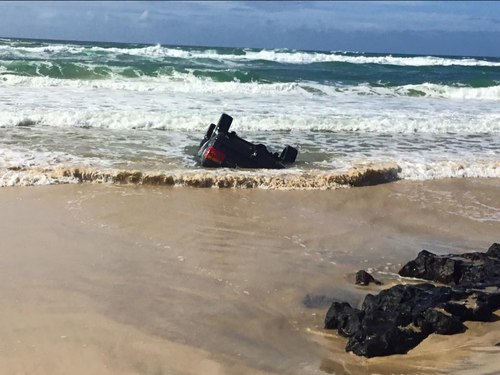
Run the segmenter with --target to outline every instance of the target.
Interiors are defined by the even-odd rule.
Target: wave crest
[[[59,55],[64,54],[74,55],[81,54],[87,55],[91,54],[122,55],[136,56],[153,59],[175,58],[182,59],[209,59],[221,61],[250,61],[261,60],[279,63],[293,64],[332,63],[371,64],[406,66],[472,66],[495,67],[500,66],[500,62],[484,60],[473,58],[459,58],[428,56],[405,56],[379,55],[375,56],[359,55],[348,55],[344,53],[332,52],[328,53],[322,52],[289,51],[277,50],[252,50],[244,49],[237,51],[240,53],[220,53],[212,48],[204,50],[191,48],[180,48],[164,47],[160,45],[130,48],[104,47],[95,46],[91,47],[85,46],[52,44],[43,46],[22,46],[0,45],[0,55],[9,53],[14,55],[33,54]]]
[[[12,167],[0,172],[0,186],[22,186],[89,182],[97,183],[147,185],[198,187],[202,188],[254,188],[288,190],[333,189],[355,186],[366,186],[375,185],[395,180],[400,169],[397,165],[390,163],[382,165],[370,165],[351,169],[347,172],[331,173],[308,172],[304,173],[288,173],[268,174],[257,172],[236,172],[230,171],[166,173],[158,172],[147,172],[124,170],[104,170],[85,168],[68,168],[64,167],[50,168],[36,168],[28,169],[21,167]]]
[[[366,163],[353,166],[349,170],[340,172],[324,171],[300,171],[296,170],[284,171],[214,170],[189,170],[168,172],[127,170],[115,170],[86,167],[27,167],[22,165],[0,168],[0,187],[17,186],[28,186],[58,184],[97,183],[123,185],[178,186],[198,188],[236,188],[249,189],[254,188],[276,190],[326,190],[350,187],[372,186],[398,180],[425,180],[459,178],[500,178],[500,160],[476,160],[474,161],[442,161],[433,163],[393,162]]]
[[[171,76],[145,77],[134,79],[72,80],[44,77],[32,77],[4,74],[0,76],[0,85],[44,88],[45,87],[56,87],[98,90],[102,89],[145,92],[198,93],[224,93],[254,95],[294,95],[307,97],[318,96],[326,96],[337,97],[345,95],[380,96],[423,97],[462,100],[477,100],[500,101],[500,85],[485,87],[475,87],[448,85],[429,83],[381,87],[368,84],[350,85],[327,85],[310,82],[272,83],[244,82],[233,81],[223,82],[217,82],[207,77],[198,77],[190,73],[179,73],[174,71]]]

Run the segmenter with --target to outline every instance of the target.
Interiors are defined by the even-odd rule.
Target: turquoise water
[[[189,74],[199,78],[207,78],[217,82],[246,82],[271,83],[308,82],[335,86],[367,84],[374,87],[390,87],[428,83],[460,87],[466,86],[475,88],[497,86],[500,82],[500,58],[447,56],[419,56],[340,52],[305,52],[285,49],[268,51],[248,48],[208,48],[204,47],[152,46],[134,44],[36,41],[2,39],[0,43],[1,66],[4,74],[14,74],[23,76],[89,80],[98,79],[155,77],[170,77],[176,73]]]
[[[400,178],[421,179],[455,177],[500,177],[500,59],[487,57],[433,56],[235,48],[197,47],[8,39],[0,38],[0,176],[0,185],[17,184],[11,168],[35,169],[56,167],[84,166],[99,169],[134,169],[185,173],[199,170],[193,155],[200,138],[210,122],[215,122],[223,111],[235,118],[233,129],[250,140],[267,144],[275,151],[287,144],[295,145],[300,151],[298,164],[286,173],[326,173],[344,170],[359,164],[397,163],[401,168]],[[266,172],[241,171],[249,174]]]

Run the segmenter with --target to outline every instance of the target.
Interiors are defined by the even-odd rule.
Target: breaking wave
[[[99,169],[88,167],[30,167],[16,166],[0,169],[0,187],[25,186],[79,183],[95,183],[129,185],[171,186],[201,188],[236,188],[249,189],[253,188],[277,190],[326,190],[353,187],[371,186],[399,180],[426,180],[456,178],[500,178],[500,161],[479,160],[471,162],[443,161],[431,164],[423,164],[407,162],[397,163],[390,162],[382,163],[370,163],[353,167],[346,171],[333,172],[323,171],[266,171],[218,170],[212,171],[202,170],[163,172],[153,172],[130,170]]]
[[[396,117],[389,113],[382,113],[375,117],[362,114],[347,116],[304,114],[300,115],[296,113],[268,115],[258,113],[239,116],[232,127],[235,131],[283,131],[292,132],[309,131],[379,133],[385,134],[390,133],[415,133],[434,134],[455,133],[500,134],[500,115],[487,115],[474,117],[472,122],[470,117],[455,118],[452,113],[433,117],[411,116],[407,114]],[[103,111],[97,110],[47,110],[39,109],[28,111],[3,111],[0,120],[0,128],[17,127],[44,126],[59,128],[91,128],[124,130],[135,129],[198,132],[203,133],[211,121],[215,121],[221,113],[195,113],[187,114],[180,112],[156,112],[144,110]]]
[[[500,178],[500,161],[490,160],[456,161],[447,160],[449,161],[437,161],[432,163],[402,162],[398,163],[400,169],[398,177],[405,180],[428,180],[452,178]]]
[[[421,97],[463,100],[479,100],[500,101],[500,85],[494,85],[487,87],[469,87],[465,85],[444,85],[432,83],[414,84],[398,86],[372,86],[366,83],[357,85],[327,85],[309,82],[275,83],[243,82],[235,80],[223,82],[219,82],[207,77],[198,77],[190,73],[179,73],[174,71],[172,75],[156,77],[144,77],[140,79],[72,80],[43,77],[31,77],[6,74],[0,76],[0,85],[13,86],[35,87],[39,88],[52,87],[119,90],[143,92],[224,93],[266,95],[281,95],[286,94],[310,97],[315,96],[326,96],[337,97],[348,94],[360,96]]]
[[[237,81],[223,82],[216,82],[209,78],[201,78],[188,73],[175,73],[171,76],[151,77],[145,77],[141,79],[133,80],[120,79],[110,80],[68,80],[45,77],[35,77],[19,76],[7,74],[0,76],[0,85],[34,87],[40,88],[53,87],[94,89],[106,89],[145,92],[161,92],[204,93],[226,93],[257,94],[272,95],[281,94],[289,92],[308,94],[298,83],[276,83],[264,84],[256,82],[242,83]]]
[[[171,173],[131,171],[125,170],[109,170],[70,168],[59,167],[53,168],[33,168],[13,167],[0,171],[0,187],[13,186],[22,186],[89,182],[93,183],[180,186],[207,188],[252,188],[292,190],[328,189],[356,186],[365,186],[374,185],[395,180],[398,172],[398,166],[391,164],[371,166],[360,168],[354,168],[346,172],[332,173],[277,173],[241,172],[225,171],[221,173],[204,171]]]
[[[126,55],[154,59],[172,58],[185,59],[209,59],[221,61],[250,61],[261,60],[279,63],[296,64],[326,63],[330,62],[360,64],[371,64],[405,66],[471,66],[496,67],[500,66],[500,62],[484,60],[473,58],[454,58],[431,56],[410,56],[406,57],[387,55],[382,55],[373,56],[332,52],[328,53],[322,52],[313,52],[278,50],[233,49],[233,53],[221,53],[214,49],[205,49],[207,50],[180,47],[174,48],[164,47],[160,45],[137,48],[126,48],[68,45],[53,44],[42,46],[22,46],[0,45],[0,56],[8,53],[20,56],[27,54],[37,55],[55,55],[59,54],[84,55],[102,54],[115,55]]]

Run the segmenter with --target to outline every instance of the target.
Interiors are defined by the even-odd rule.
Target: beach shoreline
[[[437,253],[485,251],[491,243],[499,241],[500,217],[499,179],[455,179],[430,181],[402,181],[370,187],[322,191],[298,190],[293,191],[250,189],[200,189],[183,187],[77,184],[0,189],[0,232],[1,296],[4,303],[0,310],[4,323],[1,329],[0,366],[7,373],[46,374],[200,374],[372,374],[492,373],[500,348],[493,345],[500,341],[500,323],[466,323],[470,330],[454,337],[433,335],[407,354],[366,360],[344,352],[346,340],[323,328],[324,315],[332,299],[358,305],[366,295],[398,283],[411,282],[397,277],[397,270],[424,248]],[[384,282],[383,286],[355,287],[352,276],[360,269],[367,269]],[[320,301],[319,305],[307,306],[306,300]]]

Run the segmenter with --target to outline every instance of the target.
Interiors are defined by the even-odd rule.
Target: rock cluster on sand
[[[374,277],[367,272],[363,270],[361,270],[356,273],[356,277],[355,284],[365,286],[370,285],[368,284],[373,283],[377,285],[383,284],[379,281],[373,278]]]
[[[483,283],[491,283],[500,282],[500,245],[495,243],[490,247],[486,253],[479,253],[475,252],[457,255],[452,254],[448,255],[436,255],[425,250],[421,251],[415,260],[411,261],[402,268],[399,272],[401,276],[418,278],[442,283],[452,285],[457,285]]]
[[[448,335],[464,332],[467,328],[462,322],[469,321],[490,321],[493,317],[493,313],[500,308],[500,245],[494,243],[486,253],[471,253],[459,255],[454,254],[439,256],[424,250],[416,258],[401,269],[400,275],[421,278],[452,285],[453,286],[435,286],[429,283],[414,285],[398,285],[381,292],[375,296],[368,293],[360,309],[354,308],[345,302],[334,302],[328,311],[325,320],[325,329],[337,329],[340,335],[350,338],[345,349],[361,356],[371,357],[405,353],[416,346],[432,333]]]

